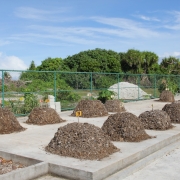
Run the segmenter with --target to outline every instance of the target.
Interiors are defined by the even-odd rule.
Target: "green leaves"
[[[99,96],[98,99],[99,100],[103,103],[104,103],[108,100],[110,100],[114,98],[112,97],[116,94],[112,91],[107,90],[103,90],[99,92]]]

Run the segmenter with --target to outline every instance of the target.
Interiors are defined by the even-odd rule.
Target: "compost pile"
[[[27,119],[26,123],[31,124],[43,125],[50,124],[60,123],[66,121],[62,119],[61,119],[57,112],[54,109],[46,107],[37,107],[35,108],[34,108],[31,112],[28,117],[28,121]]]
[[[82,111],[82,117],[88,118],[92,117],[96,117],[107,116],[108,114],[108,112],[105,107],[103,103],[99,100],[81,100],[76,107],[71,115],[74,116],[76,116],[76,111]]]
[[[14,170],[20,169],[21,168],[25,168],[26,166],[22,164],[17,162],[13,162],[12,160],[7,160],[1,157],[0,158],[0,175],[5,174]]]
[[[106,108],[108,112],[124,112],[125,110],[125,108],[123,104],[120,100],[107,100],[104,105],[105,105]]]
[[[96,160],[101,159],[108,156],[113,153],[119,151],[119,149],[113,145],[108,136],[106,136],[100,128],[94,125],[86,123],[79,123],[73,122],[75,123],[71,123],[59,128],[54,137],[50,142],[46,148],[45,147],[46,151],[50,152],[54,154],[82,159]]]
[[[172,104],[167,104],[161,109],[164,111],[170,116],[171,122],[176,123],[180,123],[180,103],[170,103]]]
[[[153,111],[147,111],[140,114],[139,117],[144,126],[145,129],[161,130],[165,130],[169,129],[173,127],[171,123],[171,120],[169,116],[165,111],[161,110],[155,110]]]
[[[142,123],[138,117],[131,113],[127,112],[123,112],[121,113],[117,113],[109,116],[107,120],[104,123],[102,127],[102,130],[109,136],[112,141],[117,141],[134,142],[138,142],[151,138],[145,131],[144,127]]]
[[[0,134],[10,134],[10,133],[23,131],[26,129],[22,127],[18,121],[13,113],[7,108],[0,108]]]
[[[162,91],[162,93],[160,95],[160,99],[158,100],[165,102],[174,102],[175,101],[174,96],[172,92],[168,90],[166,90]]]

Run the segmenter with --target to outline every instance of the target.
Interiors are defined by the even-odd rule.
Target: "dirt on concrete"
[[[134,142],[138,142],[151,138],[151,136],[150,136],[146,133],[143,125],[139,118],[135,115],[131,113],[127,112],[123,112],[121,113],[117,113],[109,116],[107,120],[104,123],[102,127],[102,129],[104,132],[104,133],[108,135],[112,141],[117,141]]]
[[[15,132],[20,132],[25,130],[27,128],[23,128],[18,121],[13,112],[12,112],[7,108],[0,108],[0,134],[9,134]]]
[[[174,102],[175,101],[174,96],[174,95],[171,91],[167,90],[166,90],[162,91],[162,93],[160,94],[160,98],[159,101],[166,102]]]
[[[101,159],[108,156],[113,153],[114,153],[120,150],[119,149],[113,145],[108,136],[104,134],[104,132],[98,127],[94,125],[86,123],[79,123],[73,122],[75,123],[71,123],[59,128],[57,132],[55,134],[53,138],[45,149],[49,152],[54,154],[58,154],[58,155],[71,157],[80,159],[97,160]]]
[[[170,103],[172,104],[167,104],[161,109],[164,111],[170,116],[171,122],[176,123],[180,123],[180,103]]]
[[[31,124],[41,125],[52,124],[60,123],[65,122],[54,109],[46,107],[37,107],[33,109],[30,114],[29,113],[28,120],[27,119],[26,123]]]
[[[108,114],[108,112],[103,103],[99,100],[81,100],[76,107],[71,115],[72,116],[76,116],[76,112],[79,111],[83,112],[81,117],[89,118],[94,117],[98,117],[107,116]]]
[[[119,100],[107,100],[104,105],[105,105],[106,108],[108,112],[122,112],[126,111],[124,106],[123,102],[122,102]]]
[[[166,130],[171,128],[174,126],[171,124],[171,120],[169,116],[165,111],[161,110],[154,110],[152,111],[146,111],[140,114],[139,117],[139,118],[143,124],[143,125],[145,129],[156,130]]]
[[[21,168],[25,168],[26,166],[18,162],[13,162],[15,161],[5,159],[2,157],[0,157],[0,175],[5,174],[14,170],[21,169]]]

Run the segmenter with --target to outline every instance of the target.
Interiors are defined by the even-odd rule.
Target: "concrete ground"
[[[33,158],[47,162],[53,163],[64,167],[80,169],[80,170],[92,172],[101,171],[101,169],[105,169],[109,166],[111,169],[111,165],[116,163],[118,159],[120,161],[128,157],[154,145],[159,142],[163,141],[163,140],[172,136],[176,136],[180,131],[180,125],[176,125],[176,127],[167,131],[147,131],[147,133],[153,136],[157,136],[158,137],[138,143],[112,142],[121,149],[121,151],[113,154],[110,156],[100,161],[79,160],[73,158],[63,157],[56,155],[51,154],[44,151],[44,147],[47,146],[50,141],[59,127],[72,122],[76,122],[79,120],[75,117],[70,117],[71,112],[73,111],[63,112],[60,114],[61,118],[67,120],[66,122],[59,124],[47,125],[43,126],[31,125],[24,123],[27,118],[28,117],[18,118],[21,125],[27,128],[27,130],[23,132],[3,135],[0,135],[0,150],[24,156]],[[173,175],[176,179],[180,179],[180,178],[176,172],[178,167],[178,154],[180,154],[179,149],[175,149],[169,156],[166,156],[157,160],[143,169],[126,178],[127,180],[134,179],[143,180],[148,178],[160,180],[162,173],[169,174],[170,179],[172,179]],[[126,103],[124,104],[127,111],[132,113],[138,116],[142,112],[152,109],[152,103],[154,109],[161,109],[166,103],[153,100],[145,100],[147,101],[142,101]],[[107,118],[107,116],[103,117],[97,118],[79,118],[80,122],[86,122],[94,124],[97,126],[101,127],[104,122]],[[37,180],[66,180],[63,178],[55,177],[50,175],[46,175],[46,176],[38,178]],[[176,100],[180,99],[180,97],[177,97]],[[175,165],[175,168],[171,167]],[[165,176],[164,180],[165,178],[169,176]]]
[[[152,163],[140,170],[136,172],[124,179],[125,180],[179,180],[180,178],[180,165],[179,167],[180,159],[180,145],[179,147],[173,150],[162,157],[156,160]]]

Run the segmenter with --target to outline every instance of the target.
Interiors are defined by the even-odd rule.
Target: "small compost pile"
[[[144,112],[139,115],[139,118],[143,124],[145,129],[156,130],[165,130],[169,129],[173,127],[171,123],[171,120],[169,116],[165,111],[161,110],[155,110],[151,111],[148,111]]]
[[[174,96],[172,92],[168,90],[166,90],[162,91],[162,93],[160,95],[160,99],[158,100],[165,102],[174,102],[175,101]]]
[[[167,104],[161,109],[164,111],[170,116],[171,122],[176,123],[180,123],[180,103],[170,103],[172,104]]]
[[[124,112],[125,110],[125,108],[123,104],[120,100],[107,100],[104,105],[105,105],[106,108],[108,112]]]
[[[134,142],[138,142],[151,138],[145,131],[144,127],[142,123],[138,117],[131,113],[127,112],[123,112],[121,113],[117,113],[109,116],[107,120],[104,123],[102,127],[102,130],[109,136],[112,141],[117,141]]]
[[[12,112],[7,108],[0,108],[0,134],[10,134],[10,133],[23,131],[26,129],[22,127],[13,113],[14,112]]]
[[[106,136],[100,128],[94,125],[86,123],[78,123],[74,122],[66,125],[62,127],[58,128],[58,130],[55,134],[54,138],[53,138],[45,149],[49,152],[63,156],[66,156],[81,159],[96,160],[101,159],[108,156],[113,153],[119,151],[119,149],[113,145],[108,136]]]
[[[26,166],[18,162],[14,162],[11,160],[7,160],[1,157],[0,158],[0,175],[5,174],[14,170],[16,170],[21,168],[25,168]]]
[[[30,114],[29,113],[28,120],[27,119],[26,123],[31,124],[41,125],[52,124],[64,122],[66,120],[61,119],[57,112],[54,109],[46,107],[37,107],[33,109]]]
[[[105,107],[103,103],[99,100],[81,100],[76,107],[71,115],[72,116],[76,116],[76,112],[79,111],[83,112],[82,113],[82,117],[88,118],[95,117],[107,116],[108,114],[108,112]]]

